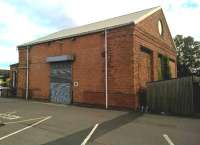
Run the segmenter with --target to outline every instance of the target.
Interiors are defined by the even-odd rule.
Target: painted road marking
[[[174,144],[171,140],[167,134],[163,134],[163,136],[165,139],[169,144],[170,145],[174,145]]]
[[[0,118],[11,120],[22,118],[20,116],[7,114],[2,114],[1,116],[0,114]]]
[[[10,112],[2,113],[0,114],[0,118],[10,120],[18,119],[22,117],[16,115],[12,115],[16,113],[16,111],[12,111],[14,112]]]
[[[4,122],[3,124],[7,125],[8,124],[13,124],[27,122],[37,120],[47,118],[45,117],[42,117],[38,118],[33,118],[25,120],[23,120],[12,122]]]
[[[15,114],[16,112],[17,111],[14,111],[10,112],[5,112],[0,114],[0,115],[5,114]]]
[[[96,124],[93,128],[89,134],[82,143],[81,145],[86,145],[86,144],[89,140],[94,132],[97,128],[99,124]]]
[[[19,133],[23,131],[33,127],[51,118],[53,116],[49,116],[31,125],[19,130],[9,134],[0,138],[0,142],[1,141],[11,136]]]

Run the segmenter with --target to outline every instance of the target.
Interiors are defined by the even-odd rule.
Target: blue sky
[[[37,38],[59,30],[64,28],[68,28],[93,22],[100,20],[117,16],[148,8],[160,5],[163,9],[173,36],[177,34],[190,35],[196,38],[195,39],[200,41],[200,35],[199,31],[200,21],[198,21],[200,12],[200,0],[132,0],[103,0],[99,1],[89,0],[58,0],[54,1],[46,0],[0,0],[0,11],[1,9],[0,18],[0,68],[8,68],[10,64],[18,62],[18,54],[16,48],[16,46],[25,42],[33,40]]]
[[[182,5],[184,8],[195,9],[199,7],[199,3],[192,0],[189,0],[185,1]]]

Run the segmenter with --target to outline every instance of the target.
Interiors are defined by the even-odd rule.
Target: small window
[[[16,73],[17,75],[16,71],[13,71],[12,74],[12,87],[15,88],[16,86]]]
[[[158,23],[158,30],[160,35],[162,36],[163,34],[163,25],[161,20],[159,20]]]

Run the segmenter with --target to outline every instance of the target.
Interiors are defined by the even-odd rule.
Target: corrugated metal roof
[[[100,31],[107,28],[111,28],[124,25],[127,24],[133,23],[136,24],[144,19],[155,12],[161,9],[161,7],[152,7],[154,8],[147,9],[129,14],[117,17],[116,17],[102,21],[81,26],[68,29],[65,29],[40,38],[33,41],[17,46],[20,47],[37,44],[59,39],[66,38],[89,33]]]

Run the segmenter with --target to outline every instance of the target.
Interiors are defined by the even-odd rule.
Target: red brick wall
[[[152,38],[150,39],[154,39],[155,42],[155,39],[159,39],[156,41],[160,41],[160,43],[164,43],[169,46],[172,50],[173,48],[173,39],[172,39],[170,31],[166,20],[162,10],[160,10],[156,12],[144,20],[138,23],[140,24],[137,24],[137,28],[138,27],[152,36]],[[158,26],[158,21],[161,20],[163,27],[163,36],[161,37],[159,33]]]
[[[29,61],[30,65],[29,74],[29,89],[31,98],[44,99],[49,99],[50,85],[50,64],[46,62],[46,58],[50,56],[55,56],[69,54],[75,54],[75,60],[72,64],[72,69],[73,81],[80,83],[77,87],[73,87],[73,101],[81,103],[98,104],[105,105],[105,72],[104,68],[105,63],[104,48],[104,32],[100,32],[98,33],[92,34],[78,37],[74,40],[70,39],[66,39],[49,43],[39,44],[31,47],[29,54]],[[123,27],[114,29],[108,31],[108,67],[109,65],[108,73],[108,80],[109,106],[134,107],[133,84],[133,80],[131,70],[131,61],[133,42],[132,35],[133,29],[133,25]],[[19,53],[21,57],[20,61],[22,64],[26,54],[20,49]],[[19,81],[24,80],[26,75],[20,73]],[[20,89],[23,85],[25,84],[20,84]]]
[[[143,51],[144,50],[141,50],[138,55],[140,56],[138,56],[140,60],[139,63],[139,78],[140,82],[139,83],[141,87],[142,87],[146,86],[146,82],[148,82],[152,81],[152,76],[153,78],[152,73],[152,53]]]
[[[50,91],[49,87],[50,85],[50,64],[46,62],[46,58],[50,56],[55,56],[69,54],[75,54],[75,60],[72,65],[73,71],[72,70],[73,81],[79,82],[79,86],[73,88],[74,98],[73,98],[75,102],[84,100],[83,95],[84,91],[88,90],[97,91],[103,91],[104,88],[103,83],[103,78],[102,74],[103,74],[102,68],[103,64],[103,57],[100,55],[103,50],[103,44],[102,42],[103,38],[101,33],[97,33],[95,34],[79,37],[74,40],[69,39],[65,39],[61,41],[57,41],[49,43],[41,44],[33,46],[30,50],[30,75],[29,79],[30,85],[30,89],[32,97],[36,98],[44,99],[48,99]]]
[[[108,62],[109,60],[108,67],[109,65],[108,74],[108,79],[109,97],[110,103],[115,106],[121,104],[121,106],[124,106],[133,108],[135,103],[135,99],[134,92],[132,70],[132,66],[133,50],[132,52],[133,44],[133,25],[128,25],[130,26],[121,27],[123,28],[114,29],[108,32]],[[121,96],[122,99],[117,99]]]
[[[133,37],[133,25],[129,25],[124,27],[113,29],[108,31],[108,37],[107,35],[108,43],[108,104],[111,106],[125,107],[134,108],[135,101],[135,97],[133,91],[133,87],[132,66],[132,55],[133,41],[132,37]],[[83,102],[87,103],[96,104],[105,104],[105,92],[103,91],[92,92],[91,89],[87,91],[84,91],[83,100]],[[102,77],[103,84],[103,88],[104,86],[104,64],[105,62],[103,57],[103,64],[102,68],[103,72],[103,79]]]
[[[132,42],[132,26],[127,26],[107,31],[109,32],[107,37],[108,41],[108,104],[111,106],[129,107],[133,107],[134,99],[133,92],[132,94],[133,87],[131,87],[131,83],[133,79],[131,76],[131,63],[130,61],[132,53],[131,54]],[[77,72],[77,76],[79,84],[82,83],[87,84],[88,88],[84,88],[80,86],[74,88],[74,97],[80,97],[74,101],[79,102],[93,104],[98,104],[105,105],[105,71],[104,67],[105,63],[104,48],[104,33],[101,33],[101,40],[99,44],[101,48],[100,51],[93,50],[95,52],[89,51],[90,55],[87,62],[84,63],[82,62],[78,56],[77,59],[79,58],[79,62],[77,61],[77,68],[73,68],[74,72]],[[85,70],[91,75],[85,74],[86,78],[82,74],[83,70],[79,67],[85,67],[85,63],[91,62],[92,59],[94,64]],[[80,57],[84,57],[89,53],[85,50],[83,50],[83,55]],[[91,68],[97,71],[92,73],[90,70]],[[86,41],[86,44],[92,38],[88,37],[89,40]],[[93,80],[92,84],[89,80]]]
[[[133,41],[134,39],[133,56],[133,63],[134,89],[136,97],[136,102],[138,103],[139,98],[139,94],[141,87],[145,87],[146,82],[147,74],[143,73],[140,69],[141,67],[146,65],[146,58],[143,54],[141,58],[141,47],[145,47],[152,51],[152,80],[157,80],[158,78],[158,54],[161,54],[167,56],[176,62],[176,53],[174,49],[172,48],[174,47],[173,42],[171,38],[171,35],[164,16],[162,10],[160,10],[144,20],[138,23],[134,28],[134,34]],[[158,20],[162,20],[163,26],[163,30],[164,32],[162,38],[160,35],[158,29]],[[173,76],[176,76],[176,71],[171,71],[174,73]],[[136,104],[137,107],[140,104]],[[176,69],[176,66],[173,68]]]
[[[25,97],[26,80],[26,68],[25,70],[26,64],[26,49],[20,49],[19,52],[19,64],[17,74],[17,96],[21,97]]]

